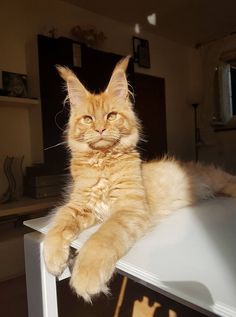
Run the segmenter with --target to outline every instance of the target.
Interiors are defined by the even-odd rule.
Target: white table
[[[214,313],[223,316],[232,317],[236,315],[236,199],[226,198],[217,198],[197,205],[179,210],[159,224],[155,229],[135,244],[133,248],[116,264],[119,272],[152,289],[188,306],[203,312],[210,316]],[[57,307],[56,279],[46,271],[42,256],[42,243],[39,233],[33,232],[25,236],[25,252],[28,304],[29,317],[58,317]],[[26,225],[45,235],[49,228],[49,216],[24,222]],[[98,227],[93,227],[83,232],[77,240],[72,243],[72,247],[80,249],[84,242]],[[69,277],[70,272],[67,268],[60,279]]]

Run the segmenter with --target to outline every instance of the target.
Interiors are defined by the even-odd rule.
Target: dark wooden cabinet
[[[38,40],[39,72],[43,127],[43,138],[44,148],[50,147],[62,142],[64,138],[64,132],[69,115],[69,105],[63,105],[66,94],[63,81],[59,76],[55,67],[57,64],[67,66],[73,70],[87,89],[96,93],[105,89],[107,85],[115,65],[119,61],[122,56],[117,54],[104,52],[87,47],[82,44],[80,45],[81,67],[74,67],[74,45],[79,45],[70,39],[64,38],[55,39],[39,35]],[[166,152],[165,100],[164,80],[155,77],[149,78],[144,75],[134,73],[134,66],[132,58],[128,68],[128,79],[130,83],[134,88],[136,99],[135,107],[144,125],[145,138],[150,141],[141,144],[143,158],[147,159],[159,156]],[[69,155],[64,144],[44,151],[44,157],[45,163],[51,167],[55,172],[65,172],[69,163]]]

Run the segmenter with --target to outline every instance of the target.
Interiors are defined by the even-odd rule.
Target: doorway
[[[165,92],[165,80],[161,78],[139,73],[135,73],[134,78],[135,101],[135,105],[134,107],[140,119],[143,127],[143,135],[144,141],[141,141],[139,145],[141,155],[144,160],[148,160],[161,157],[167,153],[167,143],[166,120]]]

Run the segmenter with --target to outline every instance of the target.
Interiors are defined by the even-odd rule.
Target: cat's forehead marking
[[[100,95],[92,95],[90,99],[89,106],[89,111],[94,114],[101,113],[105,113],[109,110],[109,106],[108,105],[105,101],[106,101],[103,94],[98,94]]]

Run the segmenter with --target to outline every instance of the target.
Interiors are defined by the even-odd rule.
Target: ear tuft
[[[72,70],[67,67],[62,66],[60,65],[56,65],[57,71],[58,69],[59,74],[65,81],[67,85],[68,95],[71,105],[74,106],[81,104],[88,95],[89,93],[83,85],[79,80]]]
[[[129,61],[131,57],[131,55],[129,55],[125,57],[120,60],[115,67],[114,71],[112,72],[114,72],[119,69],[124,71],[125,72],[126,72],[129,62]]]
[[[106,92],[110,94],[114,97],[126,99],[128,95],[129,91],[128,88],[128,84],[126,76],[126,71],[129,62],[130,56],[127,56],[119,61],[116,65],[114,69],[109,83],[107,87]]]
[[[57,69],[60,76],[60,77],[66,81],[70,78],[74,78],[73,77],[77,78],[75,74],[74,74],[72,70],[71,70],[67,67],[59,65],[56,65],[56,69]]]

